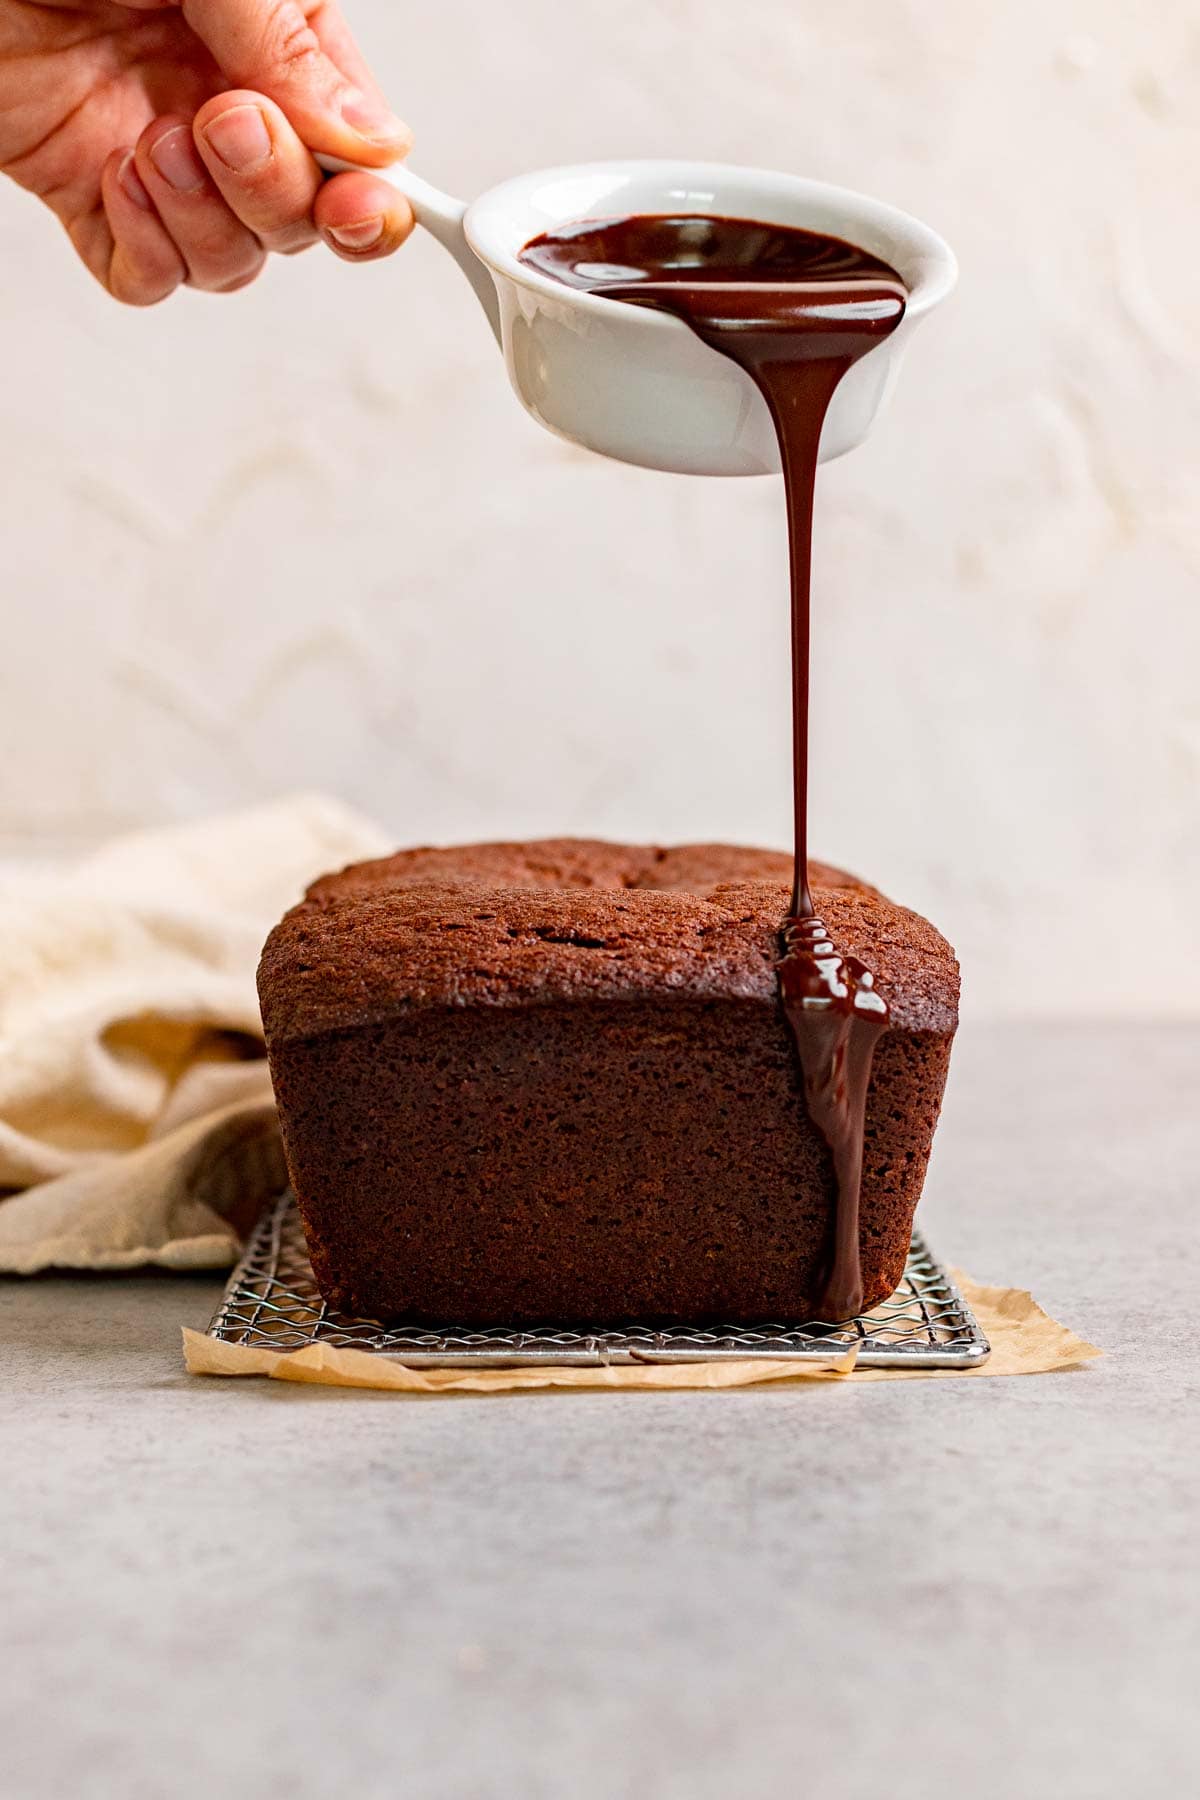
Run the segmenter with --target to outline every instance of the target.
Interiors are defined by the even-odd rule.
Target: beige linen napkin
[[[391,848],[378,828],[326,797],[300,796],[234,815],[122,838],[65,871],[0,875],[0,1272],[28,1274],[47,1268],[125,1269],[148,1264],[190,1269],[229,1267],[263,1199],[283,1184],[284,1171],[262,1042],[254,979],[259,952],[269,929],[317,873]]]

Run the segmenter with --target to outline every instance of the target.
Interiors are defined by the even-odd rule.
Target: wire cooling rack
[[[382,1323],[340,1315],[326,1306],[316,1287],[294,1198],[287,1192],[265,1213],[227,1287],[207,1334],[221,1341],[285,1352],[317,1343],[377,1353],[412,1366],[466,1367],[579,1366],[643,1362],[659,1363],[746,1359],[822,1359],[858,1343],[858,1367],[967,1368],[986,1360],[990,1347],[960,1293],[917,1232],[913,1235],[903,1280],[893,1296],[871,1312],[843,1325],[803,1322],[697,1328],[669,1327],[440,1329]]]

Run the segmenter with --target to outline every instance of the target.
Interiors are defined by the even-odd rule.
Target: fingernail
[[[272,141],[262,110],[255,105],[246,102],[219,114],[204,127],[204,137],[221,161],[233,172],[242,173],[248,172],[269,160],[273,150]]]
[[[327,227],[327,233],[340,247],[355,250],[360,250],[370,248],[379,241],[383,234],[385,224],[381,216],[334,227]]]
[[[177,126],[155,141],[149,150],[150,158],[158,172],[173,189],[182,192],[193,192],[204,186],[207,180],[207,173],[194,146],[190,126]]]
[[[360,91],[352,88],[347,90],[341,101],[341,112],[345,121],[362,136],[373,142],[389,143],[411,139],[409,128],[381,102],[370,99]]]
[[[128,152],[118,170],[118,180],[123,190],[132,201],[144,210],[152,210],[153,202],[136,168],[133,152]]]

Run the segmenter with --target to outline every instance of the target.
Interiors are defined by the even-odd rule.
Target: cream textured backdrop
[[[1200,606],[1200,19],[1193,0],[842,1],[836,7],[789,0],[518,0],[494,10],[471,0],[349,0],[362,35],[419,138],[413,166],[465,194],[525,168],[590,156],[681,153],[771,164],[869,189],[928,218],[956,244],[964,269],[959,295],[917,340],[892,410],[870,446],[825,471],[819,501],[814,845],[931,913],[959,945],[974,1012],[1200,1010]],[[0,676],[0,846],[21,855],[305,786],[326,787],[382,818],[399,842],[558,831],[784,841],[788,816],[783,518],[777,482],[703,482],[626,470],[560,446],[519,413],[465,284],[431,244],[416,241],[391,265],[355,272],[314,251],[232,300],[183,294],[152,314],[125,313],[92,289],[32,201],[0,189],[0,541],[7,626]]]

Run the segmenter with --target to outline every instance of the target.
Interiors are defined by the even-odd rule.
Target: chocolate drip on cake
[[[860,1202],[866,1101],[876,1040],[888,1023],[888,1007],[874,988],[874,974],[857,958],[839,956],[821,920],[812,915],[787,921],[781,934],[782,957],[778,966],[781,1000],[801,1065],[809,1114],[832,1153],[838,1198],[831,1259],[820,1309],[832,1321],[852,1317],[862,1309],[864,1292],[859,1235]]]
[[[521,260],[566,283],[616,300],[654,307],[680,317],[711,347],[737,363],[752,377],[770,408],[780,447],[789,525],[793,710],[794,860],[790,917],[783,923],[778,971],[781,1000],[801,1067],[809,1113],[832,1153],[837,1195],[833,1240],[820,1311],[831,1320],[848,1318],[864,1300],[858,1227],[866,1103],[874,1048],[889,1016],[869,970],[854,958],[840,957],[814,912],[809,888],[807,829],[811,562],[813,503],[821,430],[835,389],[852,364],[900,325],[907,296],[899,276],[886,263],[838,238],[762,222],[702,215],[642,216],[580,223],[530,241]]]

